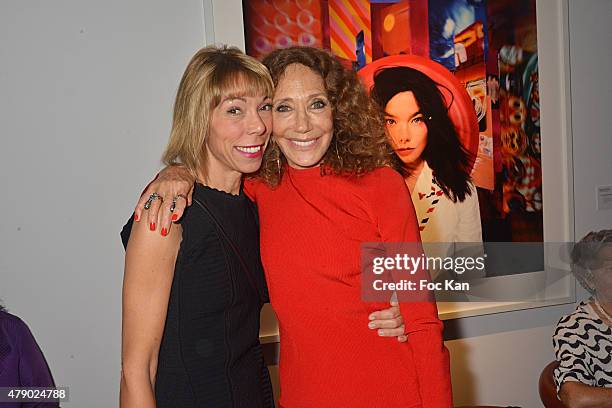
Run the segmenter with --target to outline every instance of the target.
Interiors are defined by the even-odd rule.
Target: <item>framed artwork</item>
[[[320,47],[330,50],[347,67],[363,73],[375,66],[403,59],[397,56],[416,56],[430,60],[453,77],[467,101],[471,120],[469,142],[463,141],[473,154],[471,177],[477,189],[484,251],[496,252],[497,260],[487,265],[487,276],[478,285],[490,295],[477,301],[439,303],[440,315],[445,319],[574,302],[575,283],[562,252],[574,240],[568,46],[567,0],[243,0],[204,0],[204,8],[213,16],[205,21],[207,42],[237,45],[256,58],[261,58],[272,50],[297,45]],[[529,262],[515,262],[505,249],[525,245],[530,248]],[[274,325],[263,324],[274,335]]]

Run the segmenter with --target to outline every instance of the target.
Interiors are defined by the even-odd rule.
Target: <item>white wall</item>
[[[570,49],[572,84],[571,88],[572,100],[572,126],[573,136],[575,213],[576,237],[580,238],[590,231],[606,228],[612,228],[612,210],[596,210],[596,187],[600,185],[612,185],[612,82],[609,77],[612,66],[612,30],[609,25],[612,14],[612,2],[608,0],[589,0],[585,1],[571,0],[570,5]]]
[[[183,70],[192,54],[204,44],[202,0],[163,1],[159,0],[57,0],[53,1],[3,0],[0,4],[0,124],[2,143],[0,150],[0,175],[2,195],[0,202],[0,295],[9,309],[28,323],[46,356],[58,385],[69,386],[71,397],[66,407],[106,408],[117,406],[120,368],[120,316],[123,252],[118,233],[131,212],[139,191],[159,166],[159,158],[168,137],[174,95]]]

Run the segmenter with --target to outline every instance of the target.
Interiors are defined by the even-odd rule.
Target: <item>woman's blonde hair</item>
[[[200,50],[193,56],[184,73],[180,83],[175,101],[172,128],[168,144],[161,158],[165,165],[183,164],[195,176],[202,169],[206,138],[208,134],[212,111],[221,103],[223,97],[232,96],[253,96],[262,95],[272,97],[273,89],[273,82],[267,69],[263,64],[234,47],[222,46],[210,46]]]

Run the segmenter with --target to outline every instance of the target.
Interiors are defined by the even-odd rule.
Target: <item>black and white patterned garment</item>
[[[560,363],[554,374],[558,392],[561,384],[566,381],[577,381],[591,386],[604,387],[612,387],[612,328],[602,320],[593,309],[592,305],[587,302],[582,302],[573,313],[562,318],[557,325],[553,338],[553,343],[556,359]]]

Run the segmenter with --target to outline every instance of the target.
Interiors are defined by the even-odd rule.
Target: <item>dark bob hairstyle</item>
[[[428,132],[427,143],[422,156],[432,170],[435,180],[446,196],[454,202],[465,200],[466,196],[471,195],[471,179],[469,174],[471,159],[470,154],[461,143],[457,132],[448,114],[449,106],[446,105],[444,97],[437,84],[428,76],[415,69],[407,67],[392,67],[381,69],[375,73],[371,95],[383,111],[388,103],[397,93],[412,91],[424,117]]]

